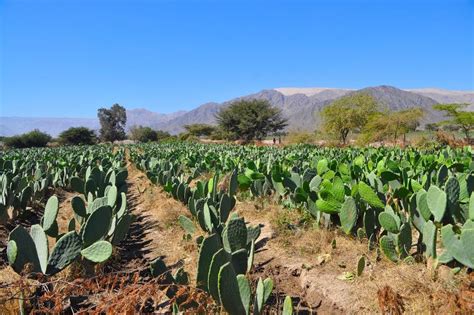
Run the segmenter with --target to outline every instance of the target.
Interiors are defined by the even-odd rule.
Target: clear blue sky
[[[97,108],[119,103],[128,108],[145,108],[159,112],[191,109],[207,101],[221,101],[267,88],[295,86],[300,87],[312,86],[358,88],[384,84],[405,88],[433,87],[474,90],[473,1],[446,0],[441,1],[224,1],[65,0],[61,1],[31,0],[0,0],[1,37],[0,62],[0,116],[77,117],[95,117]]]

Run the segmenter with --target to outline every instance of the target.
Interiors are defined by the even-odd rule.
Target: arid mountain
[[[140,125],[147,126],[168,131],[174,134],[181,132],[186,124],[201,123],[215,124],[215,114],[222,108],[239,99],[265,99],[275,106],[282,109],[283,115],[288,118],[289,122],[288,130],[315,130],[320,124],[320,111],[334,100],[349,93],[365,92],[370,94],[386,107],[392,110],[397,110],[414,107],[422,107],[427,113],[423,121],[425,123],[438,121],[443,118],[441,114],[431,108],[435,103],[470,103],[469,109],[474,110],[474,91],[455,91],[436,89],[423,89],[403,90],[389,86],[376,86],[359,90],[328,88],[280,88],[264,90],[257,93],[240,97],[221,103],[207,103],[189,111],[181,111],[169,114],[162,114],[143,109],[135,109],[127,110],[128,128],[134,125]],[[25,132],[36,128],[56,136],[63,130],[73,126],[85,126],[96,130],[100,127],[96,118],[39,118],[17,117],[0,117],[0,136],[8,136]]]

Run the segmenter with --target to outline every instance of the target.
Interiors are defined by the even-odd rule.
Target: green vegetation
[[[118,104],[114,104],[110,109],[104,108],[100,108],[98,111],[98,116],[101,127],[100,132],[100,137],[102,141],[112,142],[118,140],[122,140],[126,139],[125,127],[127,119],[126,112],[125,108]]]
[[[286,119],[282,118],[281,110],[272,106],[267,100],[243,100],[237,101],[222,109],[217,113],[216,118],[219,126],[225,134],[225,138],[232,140],[241,139],[247,141],[264,139],[268,134],[275,133],[285,128],[287,125]]]
[[[72,127],[60,133],[58,138],[59,142],[64,145],[91,145],[97,143],[97,137],[94,131],[85,127]]]
[[[184,127],[187,133],[188,133],[193,136],[200,137],[204,136],[208,137],[212,135],[215,131],[216,127],[211,125],[205,124],[193,124],[189,125],[185,125]]]
[[[327,133],[337,135],[342,144],[347,144],[347,138],[350,132],[359,131],[366,125],[369,120],[369,117],[378,113],[381,107],[371,95],[363,93],[357,93],[342,97],[341,97],[324,108],[321,113],[323,120],[323,128]]]
[[[161,130],[155,130],[150,127],[138,126],[134,126],[130,128],[129,139],[144,143],[148,142],[159,141],[170,138],[171,136],[169,133]]]
[[[474,128],[474,112],[462,110],[469,104],[440,104],[434,106],[434,108],[445,113],[450,119],[445,121],[438,123],[439,126],[443,126],[450,125],[461,130],[465,134],[466,140],[470,141],[470,133]]]
[[[41,147],[45,147],[48,143],[53,138],[49,135],[36,129],[32,131],[21,135],[9,137],[4,138],[4,144],[9,148],[20,148]]]

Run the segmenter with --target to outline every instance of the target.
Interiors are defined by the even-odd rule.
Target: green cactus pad
[[[93,212],[87,219],[84,225],[82,236],[83,241],[85,246],[88,246],[98,241],[106,235],[110,227],[112,216],[112,209],[108,206],[102,206]]]
[[[341,203],[335,199],[330,199],[326,200],[322,199],[318,199],[315,204],[319,211],[330,214],[338,214],[341,208]]]
[[[68,266],[80,253],[82,243],[80,238],[76,232],[72,231],[67,233],[58,240],[53,249],[48,261],[48,265],[46,270],[46,274],[52,275],[58,272]]]
[[[202,289],[207,290],[207,283],[209,271],[213,255],[220,249],[222,248],[219,235],[213,234],[206,238],[202,241],[198,260],[197,281],[196,281],[198,288]]]
[[[230,263],[225,263],[221,268],[219,272],[218,278],[218,282],[219,298],[226,312],[227,312],[231,315],[239,315],[246,314],[246,310],[241,300],[239,285],[237,280],[237,276]]]
[[[446,209],[447,201],[447,197],[445,192],[440,189],[437,186],[431,185],[427,193],[427,203],[430,210],[434,217],[435,222],[441,222],[444,216]]]
[[[95,180],[93,178],[89,178],[86,182],[85,184],[85,188],[84,190],[85,194],[89,194],[90,193],[95,194],[96,188],[97,190],[97,185]]]
[[[220,201],[219,206],[219,213],[221,222],[226,222],[228,218],[233,206],[232,204],[232,200],[230,196],[226,194],[223,194]]]
[[[247,270],[248,257],[247,256],[247,250],[244,248],[232,253],[231,256],[231,262],[236,274],[245,274]]]
[[[393,233],[399,233],[399,227],[397,221],[393,216],[397,214],[391,214],[387,212],[381,212],[378,217],[380,223],[383,228],[387,231]]]
[[[56,222],[57,214],[58,214],[59,202],[57,197],[55,196],[51,196],[48,200],[45,207],[43,218],[43,222],[42,224],[44,231],[49,232],[53,227]]]
[[[16,257],[11,267],[18,273],[22,272],[26,264],[31,264],[32,269],[30,270],[33,272],[41,272],[41,267],[37,253],[35,244],[29,233],[20,225],[10,232],[9,238],[10,242],[12,240],[16,246]],[[11,252],[11,256],[13,257],[14,247],[6,251]],[[8,242],[10,246],[14,246],[13,243]]]
[[[175,283],[181,285],[188,285],[189,283],[189,274],[185,271],[183,267],[182,267],[178,269],[173,276],[174,280]]]
[[[84,194],[84,181],[80,178],[75,176],[70,178],[70,185],[73,191]]]
[[[427,194],[428,193],[423,190],[421,190],[417,193],[416,197],[416,201],[417,207],[424,221],[428,221],[431,217],[432,214],[428,205],[427,200]]]
[[[114,185],[111,186],[107,186],[111,188],[109,188],[106,195],[107,197],[107,204],[111,207],[113,208],[117,201],[117,197],[118,193],[117,187]]]
[[[238,187],[238,171],[236,168],[232,173],[230,180],[229,187],[229,195],[233,196],[236,194]]]
[[[469,202],[469,208],[468,213],[469,219],[474,221],[474,191],[472,194],[471,192],[471,196]]]
[[[412,235],[411,226],[409,222],[402,224],[397,240],[398,244],[398,250],[400,254],[401,258],[403,258],[409,255],[410,253],[412,242]]]
[[[394,240],[390,237],[386,235],[380,239],[380,248],[387,258],[394,262],[398,262],[398,257]]]
[[[42,273],[46,273],[47,264],[49,255],[48,240],[46,234],[41,226],[37,224],[31,226],[30,234],[33,241],[35,245]]]
[[[253,227],[249,226],[247,228],[247,245],[251,243],[252,241],[256,242],[261,233],[261,229],[259,225],[257,225]]]
[[[133,221],[133,215],[129,214],[126,214],[119,219],[114,231],[112,239],[112,244],[117,245],[125,239],[128,233],[130,226]]]
[[[472,243],[469,244],[469,240],[474,241],[472,238],[474,230],[463,230],[462,233],[463,234],[467,232],[466,236],[460,236],[453,231],[453,225],[449,224],[441,228],[441,236],[444,247],[448,251],[450,255],[454,257],[457,261],[470,268],[474,268],[474,256],[469,257],[468,255],[472,252]],[[466,244],[467,248],[464,248]]]
[[[230,218],[230,220],[228,221],[222,234],[223,245],[226,250],[230,253],[234,252],[238,250],[246,247],[247,243],[247,228],[245,222],[243,218]]]
[[[211,263],[208,274],[208,278],[207,283],[209,292],[216,302],[220,303],[218,287],[218,277],[220,269],[222,266],[230,261],[230,256],[222,247],[214,254],[212,258]]]
[[[7,258],[10,265],[14,265],[15,262],[18,254],[18,248],[15,241],[14,240],[10,240],[7,244]]]
[[[74,196],[71,200],[71,203],[74,213],[81,217],[86,217],[87,213],[86,207],[84,202],[82,198],[78,196]]]
[[[357,210],[355,202],[353,198],[352,197],[348,197],[344,202],[339,213],[339,217],[341,222],[341,227],[343,231],[347,234],[350,234],[355,225],[357,221]]]
[[[447,181],[445,185],[445,190],[447,197],[448,205],[450,206],[454,206],[458,204],[459,203],[460,189],[460,185],[458,180],[454,177],[450,177]]]
[[[111,257],[113,246],[112,248],[112,244],[107,241],[101,240],[103,241],[98,241],[94,243],[88,247],[82,250],[81,251],[81,255],[86,258],[86,259],[96,263],[101,263],[107,260]]]
[[[282,314],[285,315],[292,315],[293,313],[293,309],[292,300],[290,296],[286,296],[284,300],[283,310]]]
[[[460,240],[461,240],[468,262],[468,264],[464,264],[467,266],[472,269],[474,268],[474,229],[463,229],[462,231]]]
[[[251,295],[251,290],[249,282],[245,275],[239,274],[238,276],[237,274],[237,279],[239,290],[241,300],[245,310],[246,314],[249,314]]]
[[[182,215],[181,214],[178,218],[178,220],[180,225],[186,233],[192,235],[194,234],[196,229],[192,220]]]
[[[426,256],[436,258],[436,245],[437,233],[437,229],[434,223],[430,220],[431,221],[427,221],[423,228],[423,244],[425,245],[426,249],[425,254]]]
[[[384,208],[384,205],[373,189],[368,185],[364,182],[359,182],[358,187],[358,191],[362,199],[367,202],[370,206],[377,208]]]

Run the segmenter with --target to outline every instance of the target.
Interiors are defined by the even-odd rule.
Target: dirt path
[[[270,204],[256,210],[255,204],[250,202],[238,202],[236,208],[245,219],[253,224],[260,223],[264,225],[261,238],[265,245],[258,253],[255,260],[257,267],[256,276],[273,277],[277,289],[293,296],[299,297],[322,314],[359,313],[380,313],[380,305],[394,308],[402,306],[407,313],[453,313],[462,309],[462,298],[459,287],[469,287],[469,278],[465,275],[455,276],[447,266],[441,266],[435,271],[420,263],[409,264],[405,263],[396,264],[388,261],[384,258],[378,258],[375,250],[368,251],[367,241],[360,242],[337,231],[330,231],[311,227],[304,229],[291,227],[292,210],[282,209],[279,205]],[[366,260],[365,270],[361,277],[355,277],[353,281],[339,279],[343,273],[356,271],[358,260],[363,254]],[[400,295],[403,304],[397,302],[394,296],[381,294],[386,286],[390,287],[394,293]],[[474,292],[472,288],[466,291],[465,298],[472,299]],[[294,213],[294,218],[301,219],[301,214]],[[332,243],[334,239],[336,243],[334,248]]]
[[[134,258],[144,258],[150,261],[158,257],[163,257],[168,266],[184,266],[185,271],[190,274],[190,279],[194,281],[196,272],[197,246],[194,240],[183,240],[184,233],[178,222],[179,215],[191,216],[189,212],[184,205],[167,195],[161,187],[152,184],[145,174],[139,170],[129,161],[127,161],[128,177],[127,181],[128,185],[127,201],[129,204],[129,208],[136,217],[136,222],[131,228],[131,241],[135,241],[134,253],[128,253]]]

